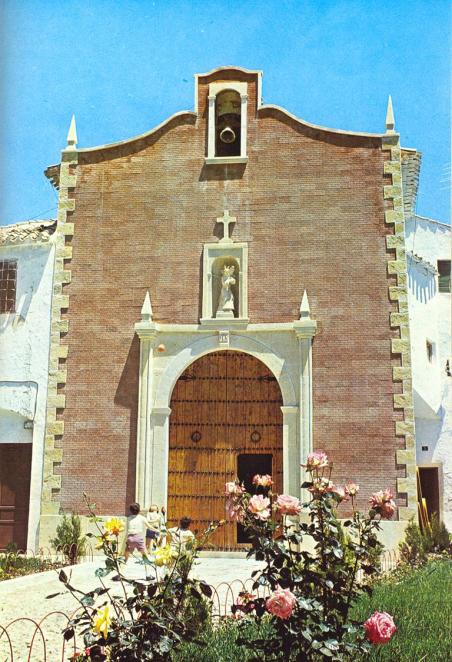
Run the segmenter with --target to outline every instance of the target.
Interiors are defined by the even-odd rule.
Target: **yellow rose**
[[[164,547],[156,550],[155,555],[155,564],[158,566],[162,566],[170,564],[172,560],[172,552],[169,544]]]
[[[124,524],[121,519],[113,517],[104,523],[104,528],[108,535],[113,535],[118,536],[120,532],[125,530]]]
[[[105,533],[101,535],[96,537],[97,542],[94,549],[98,550],[103,549],[105,544],[114,542],[114,538],[111,538],[110,534]]]
[[[107,605],[102,608],[97,610],[97,616],[94,618],[93,625],[94,630],[99,634],[102,634],[105,640],[107,638],[109,625],[111,624],[111,619],[109,613],[109,606]]]

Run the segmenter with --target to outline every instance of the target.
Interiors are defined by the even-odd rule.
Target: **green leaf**
[[[162,636],[159,642],[159,649],[161,653],[167,653],[173,648],[173,644],[172,640],[168,637],[166,636]]]
[[[94,605],[94,599],[90,595],[86,595],[82,597],[80,601],[85,606],[90,606]]]
[[[320,652],[324,654],[327,657],[333,657],[334,653],[330,650],[324,646],[321,649],[320,647]]]
[[[204,596],[208,597],[208,598],[212,597],[213,592],[212,587],[207,584],[204,582],[200,582],[200,589]]]
[[[106,576],[114,569],[104,568],[97,568],[94,573],[96,577],[101,578]]]

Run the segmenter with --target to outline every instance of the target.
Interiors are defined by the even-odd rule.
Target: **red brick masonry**
[[[386,263],[391,257],[385,246],[385,235],[394,231],[384,223],[383,185],[392,181],[383,175],[383,162],[390,154],[382,150],[381,138],[349,135],[308,127],[277,108],[256,108],[256,75],[230,70],[199,78],[199,114],[181,113],[155,134],[109,148],[79,152],[74,212],[67,217],[75,226],[72,260],[66,263],[73,280],[63,291],[70,295],[67,372],[66,407],[60,414],[64,421],[61,505],[66,509],[80,509],[81,493],[86,489],[101,511],[122,513],[134,496],[139,344],[134,331],[146,290],[150,289],[155,322],[197,323],[201,315],[202,245],[222,235],[214,220],[227,208],[238,220],[231,233],[235,241],[249,241],[249,315],[251,323],[297,320],[304,288],[320,328],[313,345],[314,447],[326,449],[334,462],[336,481],[352,478],[366,487],[362,497],[363,505],[370,491],[389,486],[395,493],[397,472],[395,450],[404,447],[404,439],[395,437],[394,420],[402,420],[402,413],[393,410],[393,394],[402,388],[392,381],[391,366],[400,364],[398,357],[391,357],[390,340],[400,332],[390,330],[389,313],[398,309],[388,298],[388,285],[396,283],[387,274]],[[205,166],[207,136],[206,113],[208,83],[226,79],[248,81],[248,164]]]

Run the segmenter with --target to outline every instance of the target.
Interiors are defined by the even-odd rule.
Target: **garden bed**
[[[62,564],[60,560],[54,560],[40,556],[16,554],[17,553],[7,553],[5,554],[0,554],[0,581],[3,581],[32,574],[40,573],[59,568]]]

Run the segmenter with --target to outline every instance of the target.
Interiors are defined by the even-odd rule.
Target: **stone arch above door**
[[[207,353],[218,351],[218,334],[200,338],[183,349],[174,357],[161,375],[156,384],[154,408],[159,409],[169,407],[172,392],[178,379],[190,364]],[[237,350],[253,356],[266,365],[276,378],[282,393],[283,402],[284,406],[297,406],[297,397],[294,385],[284,358],[276,354],[274,350],[261,341],[251,337],[235,333],[230,336],[230,350]]]

